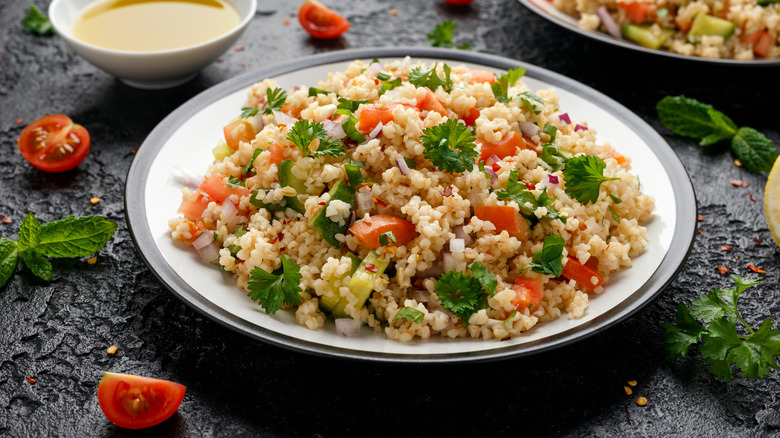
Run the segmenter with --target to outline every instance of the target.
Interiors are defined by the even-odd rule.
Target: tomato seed
[[[102,200],[98,197],[94,197],[90,199],[90,203],[94,205],[99,203]]]

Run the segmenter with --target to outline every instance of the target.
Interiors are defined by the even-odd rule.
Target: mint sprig
[[[661,123],[676,134],[699,139],[699,146],[708,146],[723,141],[731,141],[731,150],[749,171],[757,173],[771,170],[772,166],[778,155],[772,141],[753,128],[739,127],[727,116],[719,111],[715,110],[712,106],[684,96],[667,96],[657,103],[656,107]]]
[[[455,48],[463,50],[468,50],[471,44],[467,42],[459,45],[454,45],[453,38],[454,31],[457,26],[456,22],[448,20],[444,20],[444,21],[436,25],[434,29],[427,34],[427,38],[432,45],[434,47]]]

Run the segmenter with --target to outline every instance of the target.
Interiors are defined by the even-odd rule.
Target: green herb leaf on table
[[[343,143],[329,136],[323,124],[303,119],[296,122],[288,133],[287,138],[297,146],[302,152],[304,156],[321,156],[328,155],[334,157],[339,157],[344,156],[344,147]],[[309,148],[314,140],[319,140],[319,145],[317,150],[313,151]]]
[[[614,178],[606,177],[602,174],[606,166],[602,159],[594,155],[578,155],[567,160],[563,172],[565,184],[565,193],[583,204],[594,203],[598,201],[601,184],[606,181],[617,180],[620,178]]]
[[[263,306],[267,313],[273,315],[284,305],[290,306],[299,304],[302,299],[300,295],[301,290],[300,283],[302,276],[300,273],[300,268],[293,263],[293,261],[281,255],[282,266],[278,269],[270,273],[259,267],[255,267],[250,273],[250,277],[248,286],[249,292],[249,297]]]
[[[423,130],[423,135],[420,139],[424,147],[424,155],[437,169],[451,173],[460,173],[472,170],[479,155],[476,149],[475,136],[466,126],[453,119],[449,119],[443,123]]]
[[[17,243],[18,250],[21,252],[27,251],[28,249],[37,247],[40,242],[40,229],[41,227],[39,221],[29,212],[20,225],[19,231],[19,235]]]
[[[451,90],[453,84],[450,75],[451,69],[447,64],[443,64],[444,78],[441,78],[438,74],[437,69],[438,63],[435,63],[434,65],[428,68],[420,67],[414,68],[410,73],[408,77],[408,81],[417,87],[426,87],[433,91],[440,87],[448,92]]]
[[[732,140],[731,148],[735,154],[748,170],[757,173],[764,171],[770,171],[778,155],[772,141],[759,132],[752,128],[746,127],[742,127],[737,131]]]
[[[281,88],[276,88],[270,89],[270,88],[266,90],[266,96],[267,106],[264,110],[264,114],[273,114],[273,111],[280,111],[285,103],[287,98],[287,94],[285,90]]]
[[[424,313],[416,308],[408,307],[404,307],[399,310],[394,317],[392,321],[399,319],[406,319],[415,323],[422,323],[424,317]]]
[[[449,20],[444,20],[444,21],[436,25],[434,29],[427,34],[427,38],[431,43],[433,47],[455,48],[463,50],[468,50],[470,47],[470,43],[464,43],[456,46],[453,42],[454,31],[457,26],[457,23]]]
[[[100,216],[92,216],[76,217],[72,216],[46,223],[41,225],[39,243],[34,249],[43,256],[56,257],[83,257],[88,256],[102,249],[115,232],[117,227],[116,223]]]
[[[33,249],[28,249],[28,250],[20,252],[21,257],[25,264],[35,276],[46,281],[51,281],[53,273],[53,268],[48,259]]]
[[[464,325],[468,325],[469,317],[474,313],[487,306],[487,295],[484,293],[482,284],[477,278],[455,271],[451,271],[442,275],[437,282],[435,286],[435,290],[441,302],[442,307],[460,318]]]
[[[490,296],[493,296],[495,293],[497,285],[497,277],[492,273],[480,262],[474,262],[470,264],[469,263],[468,267],[486,290],[487,290]]]
[[[0,287],[4,286],[6,282],[10,279],[15,269],[18,262],[18,250],[16,242],[10,239],[0,238]]]
[[[41,36],[50,36],[55,34],[55,31],[50,21],[40,10],[35,3],[31,3],[30,7],[23,20],[23,30],[25,33],[34,34]]]
[[[512,100],[508,95],[508,89],[511,87],[525,74],[526,70],[520,67],[516,67],[507,71],[507,73],[500,76],[496,80],[491,86],[495,98],[500,102],[505,104]]]
[[[523,270],[530,267],[532,271],[543,274],[550,275],[557,277],[561,275],[563,271],[562,256],[565,241],[563,237],[559,235],[549,235],[544,238],[542,251],[533,252],[532,263],[524,267]]]

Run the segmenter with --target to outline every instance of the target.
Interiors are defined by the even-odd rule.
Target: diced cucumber
[[[373,249],[360,264],[355,272],[353,273],[348,286],[351,292],[357,299],[354,309],[356,310],[363,306],[373,290],[376,283],[381,277],[389,265],[389,261],[383,261]],[[335,317],[348,316],[346,309],[348,302],[343,296],[331,312]]]
[[[688,42],[699,42],[701,36],[722,36],[724,40],[730,37],[734,31],[735,25],[730,21],[709,15],[700,13],[694,19],[687,36]]]
[[[361,260],[356,256],[350,253],[346,254],[351,260],[351,267],[349,271],[343,275],[330,280],[326,286],[324,294],[319,299],[319,308],[335,318],[347,317],[349,316],[343,313],[344,307],[340,307],[338,312],[335,311],[337,305],[342,299],[339,290],[335,286],[336,281],[344,278],[348,275],[353,275],[361,263]]]
[[[326,217],[326,210],[331,201],[338,200],[347,203],[352,209],[355,204],[354,196],[355,192],[353,188],[342,182],[339,181],[329,190],[330,198],[327,204],[312,218],[311,223],[312,227],[329,243],[335,247],[341,247],[341,242],[335,236],[338,234],[346,234],[348,223],[341,225],[337,222],[332,221],[330,218]]]
[[[226,142],[221,141],[216,147],[212,149],[212,153],[214,157],[217,161],[221,161],[225,158],[233,154],[235,151],[228,146]]]
[[[359,167],[353,164],[345,163],[344,166],[345,171],[350,184],[352,187],[356,187],[360,185],[363,181],[362,174]]]
[[[657,28],[650,24],[646,25],[627,24],[623,26],[621,34],[626,38],[644,47],[652,49],[660,49],[666,41],[674,34],[674,30],[666,28]]]
[[[293,188],[297,191],[298,195],[304,195],[307,193],[305,183],[304,181],[297,177],[292,173],[292,169],[295,165],[294,161],[290,159],[284,159],[278,165],[278,175],[280,184],[283,188],[288,186]],[[299,213],[304,214],[305,212],[305,207],[303,202],[296,196],[292,197],[285,197],[288,207]]]

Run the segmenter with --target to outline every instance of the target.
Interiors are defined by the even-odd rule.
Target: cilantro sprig
[[[504,74],[502,75],[490,86],[496,99],[500,102],[506,104],[511,101],[511,97],[508,96],[508,89],[514,85],[527,71],[521,67],[517,67],[509,70]]]
[[[296,122],[289,132],[287,138],[292,142],[300,149],[304,156],[310,156],[318,157],[327,155],[338,158],[345,155],[344,148],[344,144],[340,141],[330,137],[323,124],[304,119]],[[315,140],[319,140],[319,145],[316,151],[309,148]]]
[[[665,347],[669,360],[675,360],[686,356],[691,346],[701,342],[700,351],[705,360],[712,366],[712,371],[715,376],[728,382],[733,378],[732,365],[739,369],[742,376],[750,378],[762,378],[769,374],[770,368],[777,368],[776,356],[780,356],[780,331],[773,328],[774,322],[771,318],[765,319],[756,331],[745,321],[738,308],[738,299],[746,289],[764,283],[756,279],[748,279],[732,275],[735,286],[722,289],[711,289],[707,295],[703,295],[694,300],[689,307],[679,302],[676,311],[675,325],[666,323],[661,325],[665,332]],[[738,322],[742,327],[738,332]]]
[[[19,256],[34,275],[46,281],[52,281],[53,268],[47,257],[59,258],[86,257],[102,249],[115,232],[117,224],[102,216],[67,217],[41,225],[31,212],[25,218],[21,224],[17,241],[4,238],[0,240],[0,288],[4,285],[11,277],[17,265]]]
[[[437,282],[435,286],[435,291],[441,302],[443,308],[460,318],[466,326],[469,319],[472,314],[487,306],[487,296],[484,292],[482,284],[476,277],[456,271],[451,271],[442,275]]]
[[[757,173],[770,170],[778,155],[773,142],[757,130],[747,127],[739,127],[727,116],[719,111],[715,110],[712,106],[684,96],[667,96],[657,103],[656,107],[661,123],[676,134],[699,139],[699,146],[708,146],[723,141],[731,141],[731,149],[734,154],[745,166],[748,170]]]
[[[438,63],[435,63],[434,65],[428,68],[420,67],[414,68],[410,73],[408,77],[408,81],[417,87],[426,87],[433,91],[440,87],[448,92],[452,89],[453,84],[451,78],[451,69],[447,64],[443,64],[444,79],[438,75],[437,69]]]
[[[531,192],[525,184],[519,181],[519,172],[514,170],[510,172],[505,190],[497,190],[494,192],[499,199],[507,199],[515,201],[520,208],[520,213],[534,224],[538,222],[539,218],[534,214],[535,210],[540,207],[544,207],[548,210],[544,217],[552,219],[559,219],[561,222],[566,223],[566,216],[562,215],[551,205],[556,201],[557,197],[550,197],[547,192],[547,187],[543,188],[538,198]]]
[[[603,174],[606,165],[602,159],[594,155],[578,155],[567,160],[563,172],[564,180],[566,184],[565,193],[583,204],[594,203],[598,201],[601,184],[606,181],[619,180],[619,178],[611,177],[605,177]]]
[[[23,30],[25,33],[34,34],[41,36],[50,36],[55,34],[55,31],[50,21],[40,10],[35,3],[31,3],[30,7],[23,20]]]
[[[456,48],[462,50],[466,50],[470,49],[470,43],[467,42],[456,46],[453,42],[454,31],[457,26],[456,22],[448,20],[444,20],[444,21],[436,25],[434,29],[427,34],[427,38],[433,47]]]
[[[439,170],[454,173],[461,173],[468,170],[472,170],[479,154],[476,150],[475,136],[466,126],[453,119],[449,119],[443,123],[423,130],[423,135],[420,139],[424,147],[424,156]]]
[[[302,278],[299,267],[295,265],[293,261],[281,254],[281,267],[270,273],[259,267],[255,267],[250,273],[250,278],[248,283],[249,297],[263,306],[267,313],[273,315],[284,305],[292,306],[298,304],[302,301],[300,282]]]
[[[273,114],[273,110],[280,111],[285,102],[287,98],[287,94],[285,90],[281,88],[276,88],[270,89],[270,88],[266,90],[267,106],[264,111],[265,114]]]

